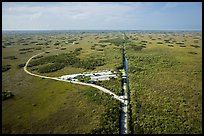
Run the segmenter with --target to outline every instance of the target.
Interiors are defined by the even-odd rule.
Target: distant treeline
[[[122,45],[123,45],[123,42],[124,44],[126,40],[125,40],[121,38],[115,38],[115,39],[101,40],[100,39],[99,43],[108,42],[113,44],[117,46]]]

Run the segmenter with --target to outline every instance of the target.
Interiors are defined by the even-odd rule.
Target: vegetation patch
[[[187,47],[184,45],[180,45],[180,47]]]
[[[89,83],[87,82],[91,79],[90,76],[81,76],[77,78],[80,82],[82,82]]]
[[[98,44],[102,47],[106,47],[108,45],[104,44]]]
[[[7,99],[12,98],[14,96],[12,92],[7,90],[6,91],[2,91],[2,101],[6,100]]]
[[[95,46],[91,46],[91,50],[95,50]]]
[[[127,51],[129,49],[133,49],[135,51],[140,51],[144,48],[146,48],[146,46],[143,46],[147,44],[139,45],[138,44],[140,43],[131,43],[131,42],[127,44]]]
[[[55,64],[50,64],[46,66],[38,68],[38,72],[43,73],[48,73],[56,71],[64,68],[66,66],[62,63],[53,63]]]
[[[32,59],[38,59],[43,57],[43,55],[39,55],[41,56],[37,56]]]
[[[81,68],[94,70],[97,66],[101,66],[105,65],[105,60],[103,59],[89,58],[82,60],[77,63],[74,64],[74,68],[75,67]]]
[[[101,43],[106,42],[111,43],[117,46],[124,45],[122,44],[126,42],[127,41],[121,38],[115,38],[115,39],[101,40],[98,42]]]
[[[122,110],[120,106],[120,102],[116,101],[113,103],[115,104],[107,105],[107,110],[103,114],[100,119],[100,123],[99,127],[92,130],[91,133],[92,134],[119,134],[120,130],[120,114],[121,110]]]
[[[75,56],[76,55],[79,55],[81,50],[83,49],[81,48],[76,48],[74,51]]]
[[[185,43],[183,42],[178,42],[175,44],[180,44],[180,45]]]
[[[117,95],[121,96],[122,94],[122,79],[120,78],[110,78],[110,80],[101,81],[97,81],[94,83],[105,88],[109,90]]]
[[[6,56],[8,57],[4,57],[4,59],[8,59],[13,60],[18,59],[14,56]]]
[[[2,68],[2,72],[5,72],[9,70],[10,68],[11,70],[11,65],[3,65]]]
[[[189,45],[195,48],[200,48],[200,46],[198,45]]]
[[[36,60],[31,61],[28,65],[28,67],[30,67],[44,64],[49,63],[64,63],[66,65],[72,65],[80,60],[74,55],[72,54],[59,54],[61,55],[56,55],[44,57]]]
[[[175,47],[171,44],[168,44],[169,47]]]
[[[20,54],[26,54],[26,52],[20,52]]]
[[[41,47],[36,47],[35,50],[41,50],[43,48]]]
[[[163,42],[157,42],[157,44],[163,44]]]
[[[21,63],[23,64],[19,64],[18,67],[19,68],[20,68],[24,67],[26,63]]]
[[[191,52],[187,52],[190,54],[198,54],[195,52],[189,51]]]
[[[83,48],[77,48],[73,51],[75,52],[69,53],[56,55],[44,57],[40,57],[39,59],[32,60],[28,65],[28,67],[31,67],[46,64],[51,63],[53,64],[43,67],[39,68],[38,71],[38,72],[42,73],[46,73],[56,71],[62,69],[66,66],[72,66],[78,68],[90,69],[92,70],[96,68],[97,66],[101,66],[105,65],[105,60],[103,59],[92,58],[88,58],[83,60],[81,60],[77,57],[75,56],[79,55],[79,54],[82,49]]]
[[[19,51],[26,51],[34,49],[35,48],[23,48],[19,49]]]
[[[66,50],[66,48],[61,48],[61,50]]]
[[[95,49],[98,51],[104,51],[104,49],[98,48],[100,49]]]

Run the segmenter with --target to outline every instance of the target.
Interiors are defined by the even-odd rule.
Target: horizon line
[[[3,30],[2,28],[2,31],[202,31],[202,29],[5,29]]]

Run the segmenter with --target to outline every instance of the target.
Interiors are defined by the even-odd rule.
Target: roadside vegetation
[[[111,99],[111,100],[116,102],[113,102],[115,103],[111,102],[112,103],[114,104],[108,105],[106,105],[107,109],[106,110],[103,114],[100,119],[100,124],[98,128],[92,130],[91,133],[92,134],[119,134],[120,132],[120,116],[121,110],[122,110],[120,106],[120,102],[119,102],[115,100]]]
[[[101,81],[97,81],[94,83],[105,88],[109,90],[119,96],[123,95],[122,94],[122,82],[121,77],[117,77],[119,78],[110,78],[110,80]]]

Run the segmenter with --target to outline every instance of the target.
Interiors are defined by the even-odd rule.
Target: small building
[[[74,75],[69,75],[61,76],[61,79],[66,80],[70,80],[78,78],[78,77],[84,75],[82,74],[72,74]]]
[[[89,76],[91,79],[87,82],[89,83],[93,83],[97,81],[111,80],[109,79],[113,78],[117,78],[117,75],[112,73],[114,73],[114,72],[106,70],[107,71],[100,71],[96,72],[98,71],[87,73],[89,72],[85,72],[81,74],[78,74],[66,75],[59,77],[63,80],[65,80],[78,81],[78,80],[77,78],[81,76]]]

